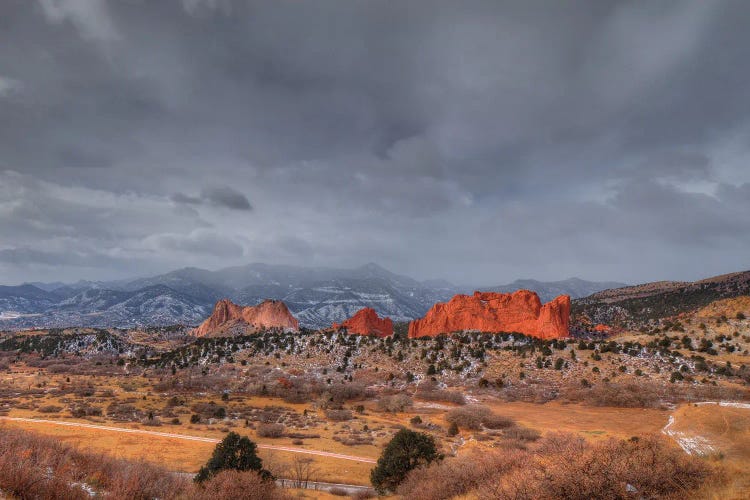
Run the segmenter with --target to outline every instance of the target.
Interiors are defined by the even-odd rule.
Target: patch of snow
[[[697,406],[710,405],[717,405],[723,407],[728,407],[744,409],[750,409],[750,403],[735,402],[729,401],[704,401],[706,402],[701,402],[693,403]]]
[[[716,452],[715,449],[706,438],[699,436],[690,436],[684,432],[676,431],[671,429],[675,422],[675,417],[670,414],[668,422],[662,430],[662,433],[672,438],[687,454],[692,455],[694,454],[703,455]]]
[[[675,415],[670,415],[667,423],[662,430],[662,433],[674,439],[681,448],[687,453],[691,455],[695,454],[704,455],[717,452],[716,448],[711,444],[709,440],[701,436],[692,436],[680,431],[676,431],[671,429],[675,422]],[[706,401],[694,403],[696,406],[711,405],[716,405],[724,407],[728,407],[746,409],[750,409],[750,403],[746,403],[726,401]]]
[[[70,486],[74,487],[78,487],[81,489],[91,497],[95,497],[97,495],[96,490],[95,490],[89,485],[85,483],[71,483]]]
[[[729,407],[746,409],[750,409],[750,403],[730,402],[723,401],[719,403],[719,406],[725,407]]]
[[[448,410],[453,409],[449,406],[437,403],[430,403],[418,402],[414,405],[420,408],[438,409],[443,410]]]

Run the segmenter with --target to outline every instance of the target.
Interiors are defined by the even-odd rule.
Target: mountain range
[[[567,294],[574,298],[584,297],[605,289],[626,286],[615,282],[591,282],[575,278],[553,282],[519,280],[507,285],[480,287],[462,287],[440,280],[420,281],[393,273],[373,263],[351,269],[273,265],[256,263],[212,271],[195,268],[185,268],[152,277],[109,282],[37,283],[14,286],[0,286],[0,329],[40,328],[76,326],[119,327],[123,328],[177,324],[196,325],[208,316],[217,300],[227,297],[238,304],[254,305],[268,298],[283,300],[302,325],[309,328],[329,327],[333,322],[341,322],[363,307],[370,307],[395,321],[406,321],[423,316],[434,303],[444,301],[458,293],[470,293],[475,289],[508,292],[524,288],[536,291],[545,302],[560,294]]]

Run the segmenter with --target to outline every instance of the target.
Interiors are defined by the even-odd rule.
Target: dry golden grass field
[[[659,431],[666,423],[669,412],[658,410],[586,407],[581,405],[555,403],[539,404],[518,402],[508,403],[495,401],[488,404],[496,413],[513,418],[525,426],[544,432],[549,430],[577,432],[590,439],[600,439],[606,437],[629,437],[633,435]],[[87,450],[106,452],[118,457],[142,459],[165,465],[176,471],[195,472],[210,456],[214,444],[174,438],[122,433],[98,429],[63,426],[38,422],[3,421],[2,425],[18,427],[53,436]],[[318,480],[368,485],[371,464],[325,457],[312,457],[319,472]],[[346,454],[377,459],[380,449],[374,446],[345,446],[333,440],[330,434],[319,439],[307,440],[308,446],[294,446],[289,439],[267,439],[254,436],[252,432],[246,432],[259,444],[286,446]],[[418,403],[412,411],[395,414],[377,414],[358,416],[357,425],[371,427],[409,425],[409,419],[416,415],[444,424],[445,409],[420,408]],[[128,425],[102,421],[102,425],[123,427],[220,439],[224,432],[205,426],[164,426],[153,428],[135,424]],[[294,454],[281,451],[261,450],[262,457],[273,462],[289,462]],[[26,410],[13,410],[7,416],[47,419],[51,417]],[[62,421],[92,423],[88,419],[58,418]],[[281,405],[285,403],[268,399],[254,402]],[[471,443],[471,433],[462,432],[463,436]]]
[[[595,407],[555,402],[543,404],[489,400],[483,402],[497,414],[509,417],[526,427],[545,433],[549,431],[573,432],[593,441],[609,437],[626,438],[637,435],[660,432],[673,412],[676,422],[672,430],[704,436],[711,442],[716,451],[735,463],[750,463],[750,410],[709,405],[685,405],[674,411],[652,409]],[[131,459],[140,459],[164,465],[176,471],[195,473],[210,455],[215,444],[169,437],[124,433],[93,428],[72,427],[40,422],[6,421],[2,425],[17,427],[55,437],[79,448]],[[420,415],[423,420],[445,425],[444,415],[451,406],[417,402],[409,411],[393,414],[370,412],[357,416],[355,425],[373,428],[407,425],[413,416]],[[368,485],[372,464],[326,457],[311,457],[317,470],[316,480]],[[332,452],[376,459],[379,453],[378,446],[345,446],[332,439],[333,425],[317,439],[305,440],[305,446],[295,446],[287,438],[271,439],[257,437],[251,430],[236,429],[241,433],[246,433],[258,443]],[[102,425],[220,439],[225,432],[210,426],[188,425],[151,427],[135,424],[114,423],[101,418]],[[261,450],[260,454],[272,468],[283,471],[283,464],[291,462],[297,454],[272,450]],[[7,417],[32,417],[90,424],[92,419],[77,419],[44,415],[28,410],[12,410]],[[477,446],[493,446],[475,439],[472,432],[462,431],[457,438],[464,442],[457,449],[458,454]],[[272,398],[252,398],[252,404],[286,406],[304,410],[303,405],[291,405]]]
[[[573,432],[592,440],[614,437],[625,438],[635,435],[660,432],[673,416],[674,422],[669,428],[675,440],[699,441],[697,452],[705,454],[707,460],[721,464],[728,470],[729,482],[722,491],[703,492],[710,498],[745,498],[750,492],[750,478],[745,472],[750,464],[750,409],[712,404],[686,404],[672,411],[612,408],[595,408],[574,404],[549,403],[545,404],[523,403],[505,403],[497,401],[487,403],[496,413],[511,417],[525,426],[544,432],[551,430]],[[117,457],[142,460],[166,466],[174,471],[195,472],[211,454],[214,444],[172,438],[122,433],[105,430],[72,427],[36,422],[3,421],[2,426],[18,427],[59,439],[85,451],[104,452]],[[368,485],[369,471],[373,465],[324,457],[313,457],[316,480]],[[370,425],[406,423],[415,414],[427,415],[429,419],[441,420],[445,410],[430,408],[428,412],[414,411],[387,416],[361,417],[362,424]],[[293,462],[295,454],[263,449],[260,453],[267,466],[284,474],[284,465]],[[339,444],[329,439],[319,439],[308,448],[325,451],[343,450]],[[168,431],[207,437],[220,437],[221,433],[208,429],[173,429]],[[466,439],[458,454],[486,444],[474,440],[470,434],[462,433]],[[304,491],[302,498],[335,498],[328,493]],[[10,415],[27,415],[30,413],[18,411]],[[377,457],[377,452],[361,456]],[[258,442],[270,442],[259,438]],[[270,404],[279,402],[266,400]],[[69,421],[76,419],[59,419]]]

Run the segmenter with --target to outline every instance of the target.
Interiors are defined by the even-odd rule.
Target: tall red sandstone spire
[[[456,295],[449,302],[435,304],[423,318],[412,321],[409,326],[409,337],[433,336],[443,333],[470,330],[489,332],[517,332],[532,336],[546,339],[567,337],[570,312],[570,297],[566,295],[559,296],[543,306],[537,294],[527,290],[520,290],[510,294],[490,292],[475,292],[472,296],[464,295]]]

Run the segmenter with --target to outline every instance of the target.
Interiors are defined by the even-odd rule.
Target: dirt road
[[[220,442],[220,439],[198,436],[145,430],[85,423],[28,418],[0,416],[0,420],[33,423],[40,423],[80,428],[95,429],[103,431],[130,433],[186,440],[214,443]],[[320,456],[366,463],[376,463],[376,459],[322,451],[282,446],[262,444],[257,444],[259,449],[263,449]]]

